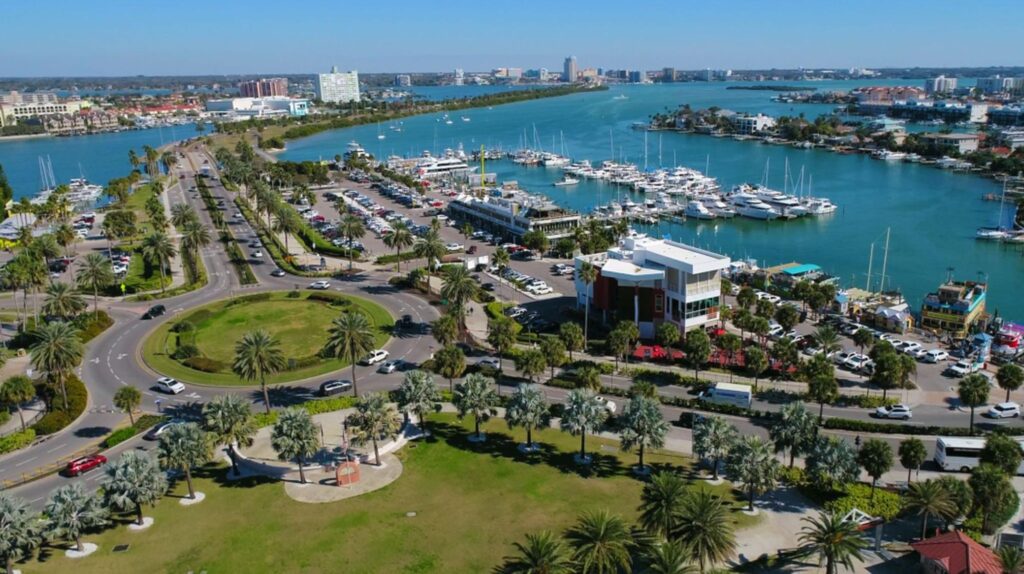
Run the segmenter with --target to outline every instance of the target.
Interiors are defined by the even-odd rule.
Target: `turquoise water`
[[[999,192],[999,187],[989,180],[911,164],[890,164],[859,155],[841,155],[819,150],[804,150],[697,135],[648,133],[647,166],[682,164],[710,172],[726,188],[745,181],[759,182],[770,159],[769,185],[782,189],[786,159],[795,178],[801,169],[814,180],[813,194],[830,198],[840,206],[839,212],[824,218],[769,222],[742,220],[661,225],[649,231],[743,258],[753,257],[763,266],[790,261],[815,263],[841,278],[844,285],[866,286],[870,245],[876,243],[872,287],[878,287],[886,228],[891,228],[886,287],[900,289],[916,308],[924,295],[942,282],[950,266],[961,280],[987,276],[991,286],[989,306],[1006,316],[1024,319],[1024,302],[1017,296],[1024,273],[1024,259],[1021,248],[974,240],[976,227],[997,224],[999,203],[981,201],[982,195]],[[607,92],[577,95],[460,112],[451,126],[439,121],[436,115],[404,119],[401,133],[385,129],[386,140],[378,140],[376,125],[327,132],[289,143],[282,157],[291,160],[325,158],[344,152],[347,142],[355,139],[376,155],[416,155],[427,149],[435,153],[461,145],[468,151],[485,146],[515,149],[525,140],[559,152],[562,147],[575,159],[604,160],[612,157],[644,164],[644,132],[630,129],[631,123],[645,120],[649,115],[687,102],[696,108],[715,105],[741,112],[814,116],[832,110],[830,105],[792,105],[771,103],[772,91],[725,90],[726,84],[685,84],[617,87]],[[552,187],[562,174],[557,169],[527,168],[505,161],[488,163],[487,172],[496,172],[501,180],[517,180],[525,188],[546,194],[558,203],[586,212],[622,193],[613,186],[588,181],[571,188]],[[864,82],[813,82],[819,90],[848,89]],[[921,82],[904,80],[885,82],[891,84],[917,84]],[[621,93],[629,99],[612,99]],[[472,121],[459,121],[462,114]]]

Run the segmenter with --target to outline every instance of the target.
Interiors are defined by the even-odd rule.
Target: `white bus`
[[[985,445],[985,440],[978,438],[968,438],[938,437],[934,459],[942,470],[968,472],[980,464],[980,454]],[[1024,461],[1018,469],[1018,474],[1024,474]],[[1021,446],[1024,451],[1024,439],[1017,439]]]

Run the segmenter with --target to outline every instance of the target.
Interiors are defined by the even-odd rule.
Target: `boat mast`
[[[658,152],[658,162],[659,168],[662,167],[662,135],[663,134],[659,133],[659,140],[658,145],[659,143]]]
[[[882,270],[880,284],[880,293],[884,291],[884,284],[886,273],[887,259],[889,247],[889,243],[890,235],[891,228],[887,228],[885,246],[884,250]]]
[[[875,245],[873,241],[870,246],[869,255],[869,262],[867,274],[866,290],[870,295],[871,289],[871,283],[873,260],[873,254]]]
[[[647,172],[648,168],[648,132],[644,130],[644,171]]]

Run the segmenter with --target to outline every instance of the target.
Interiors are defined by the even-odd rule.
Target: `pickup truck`
[[[975,363],[965,359],[958,361],[946,368],[946,374],[955,377],[963,377],[980,371],[983,366],[983,363]]]

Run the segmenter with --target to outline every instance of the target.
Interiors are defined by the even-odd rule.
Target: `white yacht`
[[[701,202],[696,200],[692,200],[687,203],[684,213],[686,217],[691,218],[705,220],[715,219],[718,216]]]
[[[895,152],[887,150],[878,150],[872,154],[873,158],[888,161],[900,161],[904,159],[907,154],[902,152]]]
[[[836,212],[838,207],[827,198],[810,198],[805,200],[803,205],[807,210],[808,214],[817,216],[822,215],[827,215]]]
[[[768,220],[772,220],[776,219],[780,216],[779,212],[750,193],[739,192],[731,194],[728,198],[735,208],[737,214],[755,219]]]
[[[785,194],[779,191],[760,186],[751,186],[746,193],[750,193],[779,212],[781,216],[788,217],[798,217],[808,214],[808,209],[803,206],[795,196]]]
[[[454,154],[447,155],[441,158],[435,158],[429,155],[425,155],[416,165],[415,172],[421,177],[427,178],[474,171],[476,167],[470,167],[464,160],[454,156]]]
[[[977,229],[976,234],[976,239],[991,240],[1003,240],[1007,239],[1012,235],[1009,231],[1004,229],[991,227],[982,227]]]
[[[579,184],[579,179],[574,178],[567,175],[561,180],[553,183],[554,186],[571,186]]]
[[[727,219],[733,217],[737,214],[736,210],[717,196],[707,196],[700,201],[713,213],[718,217]]]

